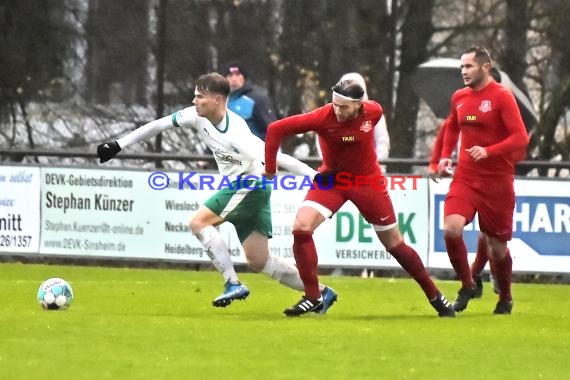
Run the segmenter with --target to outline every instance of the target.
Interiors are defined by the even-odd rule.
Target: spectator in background
[[[236,61],[232,61],[225,65],[223,72],[230,84],[230,94],[228,100],[228,108],[245,119],[252,133],[265,141],[266,130],[269,124],[277,119],[273,104],[262,88],[252,85],[248,79],[249,74],[243,63]]]

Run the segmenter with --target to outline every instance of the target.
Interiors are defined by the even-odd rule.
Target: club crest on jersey
[[[361,126],[360,125],[360,130],[362,130],[364,132],[370,132],[368,131],[372,130],[372,122],[368,120],[364,122],[363,122]]]
[[[492,110],[492,106],[491,101],[487,100],[483,100],[480,105],[479,108],[480,111],[484,113],[488,112]]]

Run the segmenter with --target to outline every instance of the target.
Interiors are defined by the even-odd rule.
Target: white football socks
[[[261,272],[278,281],[282,284],[296,290],[304,291],[304,286],[299,274],[297,267],[291,263],[281,258],[270,255],[266,263]],[[325,286],[319,283],[319,288],[322,292]]]
[[[226,282],[229,281],[233,283],[240,282],[234,268],[228,248],[226,243],[223,239],[218,230],[213,226],[205,227],[195,234],[211,260],[214,266],[223,276]]]
[[[240,282],[236,272],[226,243],[217,229],[213,226],[207,226],[195,234],[207,253],[213,265],[223,276],[226,282],[229,281],[235,283]],[[280,283],[286,286],[299,291],[304,291],[304,286],[297,268],[294,264],[279,257],[270,255],[261,272],[276,280]],[[319,283],[319,288],[322,292],[325,286]]]

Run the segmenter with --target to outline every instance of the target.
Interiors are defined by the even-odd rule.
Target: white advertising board
[[[186,226],[192,213],[222,186],[221,176],[217,175],[170,172],[166,173],[54,168],[42,169],[42,193],[41,198],[42,220],[42,235],[40,253],[49,254],[82,256],[144,258],[205,262],[210,261],[198,241]],[[394,267],[398,265],[379,242],[371,226],[365,222],[352,203],[348,202],[332,219],[325,222],[315,233],[320,265],[348,267]],[[417,250],[423,261],[427,263],[427,227],[428,223],[427,194],[427,179],[405,178],[389,189],[404,238]],[[291,230],[296,212],[309,187],[301,187],[302,180],[291,177],[286,186],[280,181],[272,192],[273,237],[269,243],[271,252],[278,256],[293,260]],[[220,226],[220,231],[226,240],[235,263],[246,263],[235,229],[228,222]],[[169,187],[158,190],[167,182]]]
[[[37,253],[39,245],[39,227],[40,215],[39,206],[40,172],[39,168],[19,166],[0,166],[0,252]]]
[[[515,180],[516,203],[513,218],[513,239],[508,244],[513,260],[513,272],[568,272],[570,265],[570,182],[537,180],[522,180]],[[431,206],[430,229],[431,242],[430,246],[429,267],[451,268],[445,248],[443,237],[443,203],[451,180],[445,180],[438,184],[430,183],[430,202]],[[466,226],[464,236],[465,241],[468,248],[470,263],[474,258],[479,231],[476,217],[474,222]]]
[[[351,267],[370,268],[387,268],[400,267],[397,262],[385,249],[380,243],[371,225],[366,222],[352,202],[347,202],[332,218],[324,222],[315,232],[314,238],[319,258],[319,265],[324,266],[347,268]],[[401,231],[406,242],[416,250],[423,262],[427,264],[428,233],[427,179],[398,178],[398,182],[403,184],[388,187]],[[293,239],[291,233],[291,228],[297,209],[304,198],[306,191],[294,191],[275,190],[272,195],[272,204],[274,229],[281,229],[286,236],[275,236],[270,242],[271,248],[285,250],[286,256],[290,256]]]
[[[155,190],[150,185],[153,173],[140,171],[68,169],[62,168],[44,168],[42,172],[42,191],[41,202],[42,216],[40,253],[47,254],[106,257],[145,258],[205,262],[209,260],[198,241],[187,227],[187,222],[192,212],[215,191],[178,190],[170,187],[163,190]],[[232,226],[221,226],[221,233],[226,235],[232,232]],[[231,254],[240,255],[233,250]],[[176,173],[170,173],[173,179]]]

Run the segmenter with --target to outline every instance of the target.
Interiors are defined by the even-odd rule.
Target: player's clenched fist
[[[97,154],[100,159],[100,163],[103,163],[108,161],[114,157],[115,155],[121,151],[121,148],[116,140],[111,142],[108,142],[101,144],[97,146]]]
[[[453,175],[452,163],[451,159],[447,158],[443,158],[439,161],[438,168],[438,175],[441,177],[449,177]]]

